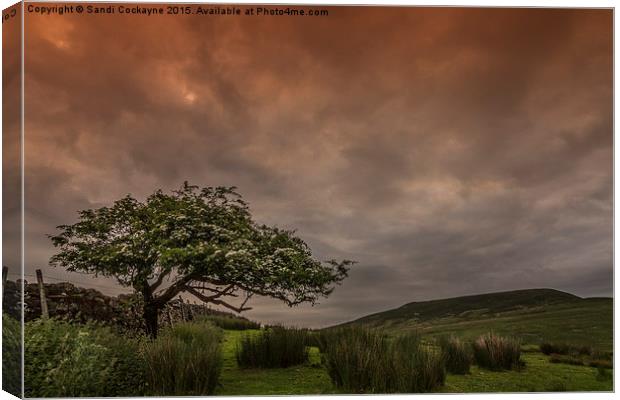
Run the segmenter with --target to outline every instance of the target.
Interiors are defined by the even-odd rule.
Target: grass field
[[[469,375],[448,375],[445,386],[438,392],[531,392],[560,391],[611,391],[613,387],[611,378],[601,379],[596,368],[553,363],[549,362],[549,357],[537,352],[530,351],[523,354],[522,359],[527,363],[524,371],[493,372],[473,367]],[[235,346],[244,334],[257,334],[259,331],[226,331],[223,345],[224,365],[221,377],[221,387],[216,391],[216,395],[250,395],[323,394],[338,393],[331,383],[328,374],[322,366],[318,348],[311,348],[309,361],[305,365],[279,369],[239,369],[235,359]]]
[[[419,332],[427,344],[433,344],[439,336],[454,335],[468,342],[490,331],[500,335],[518,337],[522,343],[522,358],[526,367],[519,371],[492,372],[473,365],[468,375],[447,375],[446,384],[437,391],[446,393],[581,391],[613,391],[612,369],[601,371],[593,367],[550,362],[550,357],[541,353],[537,346],[542,342],[567,343],[577,346],[590,346],[601,352],[613,352],[613,301],[609,298],[595,298],[585,299],[552,289],[533,289],[410,303],[395,309],[365,317],[344,325],[357,324],[378,328],[390,335],[411,331]],[[227,395],[327,394],[337,392],[321,362],[321,356],[317,348],[311,348],[309,361],[304,365],[281,369],[239,369],[235,359],[235,345],[244,334],[258,334],[258,330],[248,331],[226,331],[223,345],[224,367],[221,378],[221,385],[216,394]]]
[[[407,304],[402,307],[362,318],[351,323],[382,328],[391,333],[397,333],[409,330],[415,330],[428,337],[451,334],[470,340],[488,331],[492,331],[498,334],[518,337],[526,344],[538,344],[544,341],[560,341],[579,345],[588,344],[605,351],[613,351],[613,302],[611,298],[598,298],[584,299],[562,292],[546,289],[536,289],[465,297]]]
[[[445,386],[440,392],[466,393],[487,392],[536,392],[559,391],[613,391],[612,379],[599,380],[597,368],[561,364],[553,364],[549,362],[549,358],[541,353],[526,353],[521,357],[526,363],[525,369],[521,371],[492,372],[473,366],[469,375],[448,375]]]
[[[468,320],[461,318],[444,318],[417,324],[405,323],[391,329],[395,331],[415,329],[427,336],[434,336],[451,333],[466,339],[471,339],[490,330],[502,335],[510,335],[520,337],[525,344],[538,344],[545,340],[566,342],[580,345],[588,343],[602,350],[611,351],[613,347],[612,333],[613,327],[613,305],[611,301],[606,299],[588,299],[578,304],[559,304],[524,310],[504,312],[492,317]]]

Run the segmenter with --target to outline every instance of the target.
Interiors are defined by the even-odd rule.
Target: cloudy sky
[[[244,17],[93,15],[26,16],[26,274],[41,266],[46,276],[92,286],[113,295],[124,291],[112,282],[45,267],[54,250],[46,236],[59,224],[76,222],[76,210],[106,205],[129,192],[140,199],[158,188],[170,191],[186,180],[202,186],[235,185],[249,202],[257,221],[295,229],[320,259],[343,258],[358,260],[348,280],[318,306],[292,309],[272,300],[256,299],[250,318],[316,327],[344,321],[412,301],[522,288],[550,287],[584,296],[612,296],[612,11],[606,10],[365,8],[329,8],[329,17]]]

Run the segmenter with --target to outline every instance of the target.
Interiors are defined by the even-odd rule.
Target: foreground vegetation
[[[109,328],[94,324],[79,325],[53,319],[51,320],[38,320],[26,324],[25,333],[25,397],[72,397],[139,396],[145,393],[146,378],[139,339],[121,338]]]
[[[221,345],[222,331],[213,325],[204,322],[200,323],[189,323],[179,324],[166,331],[154,341],[146,341],[143,350],[145,359],[146,375],[150,394],[161,396],[184,396],[213,394],[218,384],[222,366]]]
[[[274,327],[254,335],[250,334],[243,336],[236,346],[236,356],[237,364],[242,368],[285,368],[294,365],[302,364],[309,360],[309,353],[307,347],[308,335],[306,330],[286,328],[282,327]]]
[[[247,322],[231,322],[237,329],[223,330],[212,321],[200,320],[164,329],[156,340],[139,337],[125,337],[106,327],[95,324],[80,325],[58,320],[39,320],[26,324],[26,397],[182,395],[243,395],[452,392],[581,391],[610,391],[613,387],[612,353],[595,346],[592,342],[568,343],[558,340],[529,345],[520,344],[519,339],[488,332],[472,339],[452,335],[439,338],[408,332],[396,335],[386,330],[352,327],[314,331],[275,327],[247,330]],[[7,339],[10,329],[19,325],[4,322],[3,336]]]
[[[498,336],[492,333],[480,336],[473,343],[473,348],[474,358],[478,366],[495,371],[517,369],[524,367],[524,363],[520,360],[521,354],[521,345],[519,340]]]
[[[2,389],[18,397],[21,397],[21,355],[21,329],[18,321],[8,315],[3,313],[2,318]]]
[[[442,386],[445,381],[445,368],[441,356],[428,346],[423,345],[419,336],[415,334],[406,334],[390,340],[384,333],[362,328],[349,328],[335,330],[323,334],[325,366],[336,388],[345,393],[413,393],[430,392]]]
[[[453,337],[443,337],[439,339],[439,345],[444,364],[447,372],[455,374],[469,374],[473,360],[472,349],[464,342],[457,337],[451,336]]]

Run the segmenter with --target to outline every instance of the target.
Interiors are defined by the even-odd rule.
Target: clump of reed
[[[208,395],[213,394],[218,384],[223,362],[221,348],[222,330],[208,323],[193,322],[179,324],[162,332],[158,338],[145,344],[144,349],[144,355],[147,367],[147,381],[149,389],[152,395],[167,396]]]
[[[243,368],[285,368],[291,366],[305,363],[309,358],[308,350],[306,346],[308,342],[308,335],[307,330],[277,326],[272,327],[254,335],[247,335],[242,338],[236,348],[236,357],[238,365]]]
[[[420,337],[416,334],[407,334],[391,339],[381,332],[361,327],[349,327],[327,332],[322,338],[324,347],[323,360],[334,386],[351,393],[412,393],[429,392],[445,383],[446,372],[441,355],[421,343]]]
[[[468,374],[473,360],[471,349],[469,346],[457,337],[442,337],[439,341],[439,345],[441,352],[447,371],[454,374]]]
[[[525,365],[520,359],[521,351],[521,345],[518,339],[499,336],[492,333],[488,333],[477,338],[474,342],[472,347],[475,360],[478,366],[491,370],[503,370],[520,369]]]

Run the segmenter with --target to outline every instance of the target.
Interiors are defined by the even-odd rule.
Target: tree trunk
[[[145,330],[147,335],[153,339],[157,338],[158,330],[158,320],[159,304],[155,300],[152,293],[150,286],[147,280],[142,281],[142,292],[144,304],[143,309],[143,316],[145,323]]]
[[[145,303],[144,308],[144,313],[143,315],[145,323],[146,330],[146,334],[150,337],[154,339],[157,337],[158,331],[158,311],[159,311],[158,307]]]

